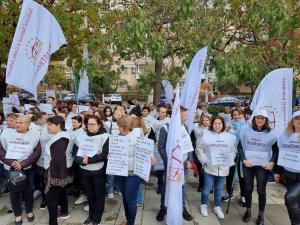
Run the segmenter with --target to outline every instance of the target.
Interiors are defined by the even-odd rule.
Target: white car
[[[76,100],[76,95],[74,94],[69,94],[65,97],[64,98],[63,100],[65,101],[69,101]]]
[[[111,104],[112,103],[117,103],[121,104],[122,102],[122,97],[118,94],[107,94],[109,95],[105,95],[104,98],[104,102],[107,103]]]

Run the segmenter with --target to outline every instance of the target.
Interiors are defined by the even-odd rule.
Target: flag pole
[[[71,66],[71,71],[73,83],[75,91],[77,106],[77,112],[79,116],[79,106],[78,108],[79,104],[78,91],[77,87],[77,83],[75,73],[72,67]]]

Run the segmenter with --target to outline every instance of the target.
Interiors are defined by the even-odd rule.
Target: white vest
[[[44,156],[44,168],[47,169],[49,168],[51,159],[51,155],[50,148],[52,144],[61,138],[67,138],[69,141],[66,152],[66,162],[67,168],[70,168],[72,166],[73,162],[72,150],[73,146],[72,142],[70,141],[70,137],[68,133],[64,131],[61,131],[53,136],[47,144],[46,144]]]
[[[212,132],[208,130],[204,132],[202,139],[204,146],[205,152],[206,164],[211,165],[212,160],[211,157],[211,152],[221,148],[225,148],[229,150],[233,155],[235,155],[236,149],[235,145],[236,139],[235,135],[225,132],[220,133],[220,134]],[[228,163],[231,165],[234,165],[234,161],[231,157],[232,161]]]
[[[289,137],[287,137],[285,133],[284,133],[280,135],[277,140],[277,144],[279,149],[279,151],[284,148],[285,149],[290,149],[294,152],[292,153],[296,153],[299,155],[298,158],[300,158],[300,147],[299,133],[294,133]],[[300,171],[298,171],[294,169],[289,168],[286,166],[284,166],[284,169],[291,172],[300,173]]]
[[[242,127],[240,135],[240,139],[243,149],[244,152],[249,151],[256,151],[267,152],[268,154],[268,160],[270,161],[272,157],[272,145],[276,143],[276,138],[275,134],[272,129],[270,132],[260,132],[253,130],[252,126],[246,125]]]
[[[110,135],[107,133],[102,134],[93,136],[89,136],[85,133],[87,132],[82,132],[77,138],[75,142],[79,149],[81,144],[87,141],[91,141],[97,144],[98,148],[98,150],[96,154],[101,154],[102,152],[103,146]],[[99,163],[88,164],[84,166],[80,165],[81,168],[85,170],[94,171],[100,170],[104,165],[104,162],[97,162]]]
[[[47,144],[54,135],[49,133],[48,134],[47,125],[45,125],[40,127],[42,127],[42,130],[40,136],[40,141],[42,149],[42,152],[40,157],[37,162],[37,165],[41,167],[44,167],[44,158],[46,146]]]
[[[30,156],[33,152],[33,150],[36,146],[38,144],[40,135],[36,132],[32,130],[28,130],[28,132],[24,134],[25,133],[20,133],[18,132],[14,129],[5,129],[2,133],[1,138],[1,142],[4,149],[6,152],[10,145],[18,144],[16,145],[25,145],[29,147],[28,152],[24,155],[22,159],[16,159],[20,161],[21,161],[25,159]],[[5,169],[9,170],[11,166],[4,164]],[[30,166],[26,168],[23,169],[28,169],[32,167]]]

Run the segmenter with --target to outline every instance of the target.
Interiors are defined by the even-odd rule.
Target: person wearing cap
[[[255,110],[253,114],[252,125],[246,125],[242,128],[238,145],[238,149],[240,156],[240,158],[243,163],[242,169],[244,177],[245,187],[246,206],[247,208],[243,218],[243,222],[249,222],[251,217],[251,211],[252,195],[254,183],[254,178],[256,176],[259,207],[259,214],[257,218],[257,225],[264,225],[264,214],[266,202],[266,187],[269,175],[277,160],[278,154],[278,149],[275,134],[269,125],[268,114],[266,110]]]
[[[300,158],[300,142],[299,138],[300,132],[300,111],[296,111],[293,115],[291,121],[289,122],[285,131],[277,140],[279,149],[279,156],[278,163],[280,166],[275,166],[275,173],[274,177],[277,182],[279,182],[280,175],[282,172],[285,176],[285,181],[287,189],[285,196],[285,202],[291,223],[293,225],[300,225],[300,171],[299,162],[294,160]],[[289,160],[281,160],[285,158]]]

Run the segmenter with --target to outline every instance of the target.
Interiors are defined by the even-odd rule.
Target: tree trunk
[[[6,96],[6,88],[7,84],[5,82],[5,76],[6,70],[4,68],[0,68],[0,100],[2,100],[2,98]],[[0,64],[1,66],[1,62],[0,60]]]
[[[154,105],[159,104],[160,100],[160,96],[162,88],[161,81],[161,77],[163,66],[163,64],[159,62],[155,61],[155,69],[156,79],[154,87],[153,101]]]

